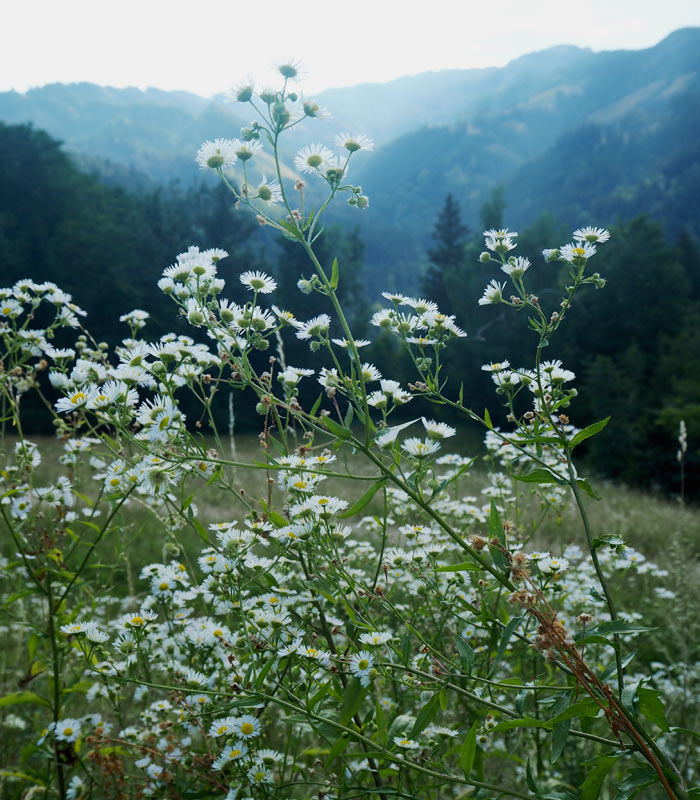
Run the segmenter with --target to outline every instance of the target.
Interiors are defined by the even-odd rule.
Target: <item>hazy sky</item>
[[[700,25],[700,0],[419,0],[284,0],[207,0],[194,3],[189,0],[7,0],[0,11],[0,90],[22,90],[52,82],[88,81],[105,85],[185,89],[206,96],[224,91],[249,74],[265,78],[273,62],[294,58],[302,62],[309,71],[303,85],[307,92],[370,81],[379,82],[428,70],[499,66],[524,53],[563,43],[600,49],[635,49],[651,46],[677,27]]]

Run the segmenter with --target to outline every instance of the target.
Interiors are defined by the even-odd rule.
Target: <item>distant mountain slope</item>
[[[401,260],[415,263],[425,251],[434,219],[448,191],[459,200],[466,221],[477,226],[479,208],[494,185],[501,183],[509,187],[506,220],[511,227],[528,223],[544,210],[571,224],[602,224],[646,210],[666,223],[670,234],[685,229],[700,236],[698,150],[695,133],[700,127],[700,28],[678,30],[651,49],[587,54],[547,72],[512,84],[473,103],[473,110],[449,126],[425,128],[407,134],[381,148],[356,176],[372,200],[372,212],[363,218],[362,229],[370,259],[385,255],[385,240],[402,238]],[[384,265],[390,271],[397,262]]]
[[[188,92],[167,92],[155,89],[141,90],[133,88],[117,89],[85,83],[67,85],[52,84],[20,94],[13,92],[0,93],[0,119],[8,123],[31,123],[64,142],[68,150],[84,168],[94,169],[125,183],[154,182],[163,184],[178,178],[190,184],[197,173],[194,156],[202,141],[208,138],[235,136],[246,119],[235,115],[233,105],[209,101]]]
[[[312,121],[294,130],[287,143],[288,152],[310,141],[330,142],[338,130],[366,132],[377,141],[377,150],[358,159],[351,177],[371,198],[370,210],[349,218],[341,203],[331,216],[347,224],[360,223],[369,263],[385,276],[418,276],[435,219],[448,191],[459,200],[465,222],[477,227],[480,207],[498,183],[508,188],[507,223],[515,227],[528,223],[545,210],[571,224],[604,223],[645,210],[655,215],[672,235],[684,229],[700,237],[698,146],[694,132],[700,128],[700,27],[675,31],[654,47],[636,51],[593,52],[566,45],[526,55],[501,68],[424,73],[383,84],[368,84],[322,92],[317,99],[335,115],[329,123]],[[188,184],[200,178],[193,157],[204,138],[233,137],[250,118],[248,107],[180,92],[102,88],[90,84],[52,85],[24,93],[0,93],[0,119],[11,123],[30,122],[62,140],[81,167],[98,170],[106,180],[133,187],[179,179]],[[259,161],[260,168],[270,174],[269,154]]]

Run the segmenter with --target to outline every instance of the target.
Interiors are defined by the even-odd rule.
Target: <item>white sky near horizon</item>
[[[431,70],[500,66],[521,55],[558,44],[572,44],[597,50],[638,49],[652,46],[676,28],[700,25],[700,0],[477,0],[342,0],[305,0],[301,2],[220,0],[196,3],[182,0],[7,0],[0,11],[0,91],[22,91],[49,83],[86,81],[102,85],[187,90],[206,97],[224,91],[250,74],[263,81],[272,76],[271,65],[291,58],[300,61],[307,70],[302,87],[308,92],[368,82],[382,82]]]

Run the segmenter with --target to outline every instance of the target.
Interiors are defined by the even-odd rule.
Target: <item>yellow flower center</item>
[[[249,722],[244,722],[241,726],[241,732],[245,735],[251,735],[254,731],[254,725]]]

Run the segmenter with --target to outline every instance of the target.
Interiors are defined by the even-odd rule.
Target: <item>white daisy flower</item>
[[[264,273],[259,271],[247,271],[242,273],[239,279],[242,284],[246,286],[251,290],[262,294],[266,294],[270,293],[276,289],[277,285],[276,281]]]
[[[240,139],[235,139],[231,142],[236,156],[239,161],[244,162],[250,159],[264,148],[263,147],[262,143],[256,140],[248,142]]]
[[[233,141],[228,139],[218,138],[212,141],[208,139],[201,145],[195,159],[202,169],[210,168],[216,170],[227,167],[231,167],[235,164],[237,159],[235,151],[235,145]]]
[[[370,682],[370,675],[374,662],[374,655],[370,652],[366,650],[362,650],[350,658],[349,669],[352,675],[360,679],[361,685],[367,687]]]
[[[572,238],[578,241],[585,241],[591,243],[604,243],[610,239],[610,234],[608,230],[599,228],[590,227],[586,227],[575,230]]]
[[[505,283],[500,283],[494,279],[489,283],[484,292],[484,295],[479,300],[478,305],[495,304],[501,301],[503,295],[502,294],[505,287]]]
[[[438,440],[456,435],[456,429],[444,423],[437,422],[433,420],[427,420],[423,416],[422,422],[430,439]]]
[[[420,749],[420,744],[414,740],[398,736],[394,736],[393,739],[394,743],[399,747],[403,749]]]
[[[301,173],[312,174],[317,174],[323,169],[326,164],[332,163],[334,159],[334,155],[330,149],[321,144],[314,144],[303,147],[298,152],[294,160],[296,170]]]
[[[587,259],[596,254],[596,247],[588,241],[577,241],[579,242],[569,244],[562,246],[559,250],[560,257],[566,261],[571,262],[579,258]]]
[[[440,447],[438,443],[427,439],[424,442],[417,437],[410,437],[402,443],[401,447],[407,454],[421,458],[426,457],[438,451]]]
[[[360,134],[352,135],[346,132],[336,135],[334,141],[337,146],[343,148],[352,153],[362,150],[370,151],[374,149],[374,142],[367,136]]]
[[[304,323],[300,323],[299,328],[295,336],[302,340],[307,340],[313,337],[319,337],[328,332],[331,321],[330,315],[325,314],[321,314]]]

